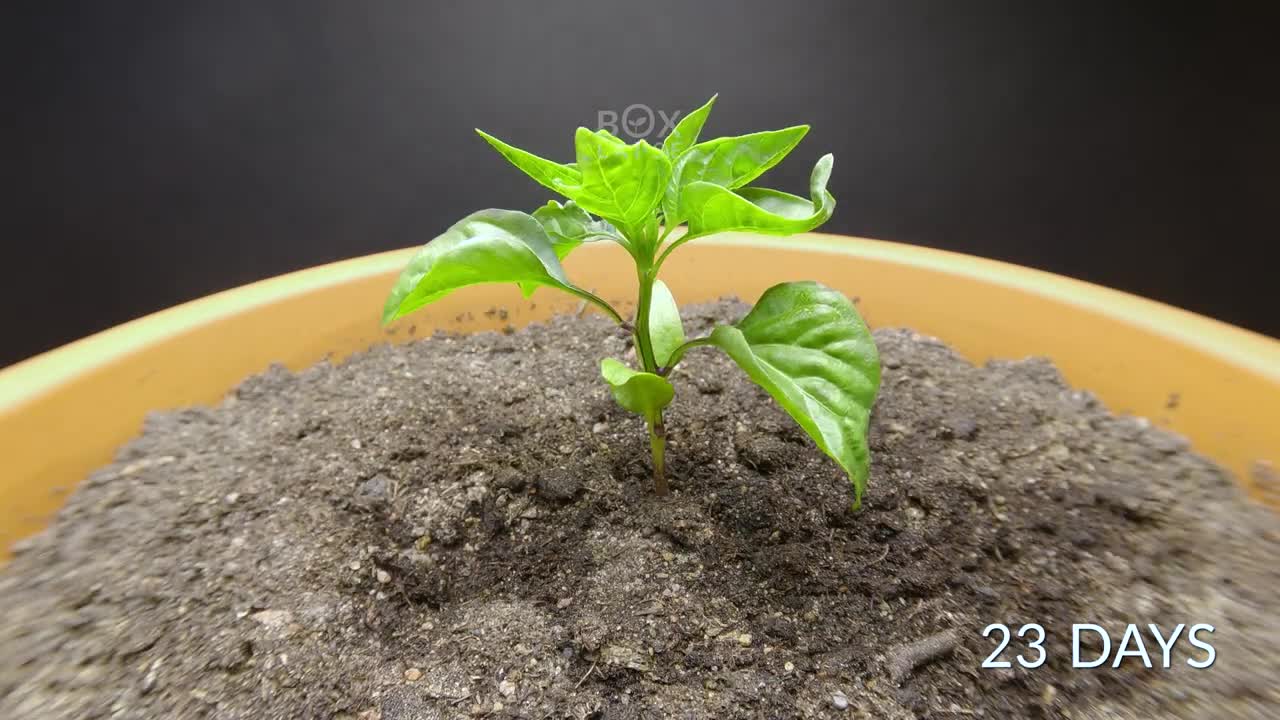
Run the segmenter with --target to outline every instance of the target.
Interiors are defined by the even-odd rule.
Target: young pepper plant
[[[686,339],[676,300],[657,276],[672,251],[693,240],[726,231],[787,235],[813,230],[831,217],[836,199],[826,190],[834,159],[828,154],[819,159],[810,176],[809,198],[747,185],[788,155],[808,132],[808,125],[698,142],[715,97],[681,120],[658,148],[644,141],[628,144],[604,130],[577,129],[574,140],[575,162],[558,164],[476,131],[510,163],[566,201],[552,200],[532,213],[488,208],[467,216],[425,245],[407,264],[386,301],[382,319],[386,324],[426,305],[465,285],[516,282],[527,296],[540,286],[548,286],[588,301],[632,335],[639,369],[609,357],[601,361],[601,372],[619,406],[644,417],[649,431],[656,494],[666,495],[664,410],[676,396],[668,377],[690,350],[704,345],[719,347],[782,407],[829,457],[836,461],[852,481],[855,508],[860,505],[868,474],[867,427],[880,379],[879,357],[868,328],[845,295],[812,281],[782,283],[767,290],[741,322],[716,327],[705,337]],[[570,281],[560,262],[581,243],[609,240],[622,246],[633,259],[638,280],[638,301],[634,319],[627,320],[605,300]]]

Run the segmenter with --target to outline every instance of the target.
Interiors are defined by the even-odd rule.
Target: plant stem
[[[662,250],[653,266],[653,272],[657,272],[674,250],[689,241],[703,236],[701,235],[694,235],[687,231],[686,234],[677,239]]]
[[[655,494],[659,496],[665,496],[669,490],[665,474],[665,465],[664,461],[666,433],[661,411],[659,411],[654,419],[649,423],[650,441],[653,465],[653,474]]]
[[[670,373],[679,362],[687,350],[696,347],[712,344],[712,338],[708,337],[703,337],[690,340],[679,346],[673,351],[666,366],[662,370],[661,375],[665,376]]]
[[[679,226],[678,224],[674,225],[664,225],[663,229],[655,245],[655,252],[661,249],[662,245],[667,239]]]
[[[658,369],[652,347],[652,339],[650,333],[650,318],[654,275],[646,265],[637,266],[639,287],[639,295],[636,312],[634,337],[638,356],[646,372],[656,373]]]
[[[653,288],[657,273],[653,263],[653,255],[657,249],[658,242],[657,227],[654,223],[652,228],[646,228],[647,238],[653,242],[643,244],[648,250],[648,255],[637,262],[638,298],[633,337],[638,356],[646,372],[655,373],[659,371],[652,346],[650,322]],[[666,433],[661,410],[647,418],[649,430],[655,494],[662,497],[668,493],[664,459]]]
[[[610,318],[620,325],[626,325],[627,323],[617,310],[611,306],[608,302],[596,295],[588,291],[570,286],[563,289],[577,296],[590,303],[595,305],[605,312]]]

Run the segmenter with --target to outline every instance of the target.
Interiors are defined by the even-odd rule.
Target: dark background
[[[0,287],[0,366],[143,314],[218,290],[314,264],[423,242],[470,210],[491,206],[533,209],[547,193],[509,167],[471,132],[477,126],[538,153],[568,160],[574,126],[595,126],[598,112],[640,103],[668,112],[693,109],[715,91],[722,95],[707,131],[719,135],[811,122],[814,129],[789,160],[765,178],[768,185],[803,194],[813,160],[830,150],[837,158],[832,190],[841,204],[826,230],[935,246],[1031,265],[1139,293],[1278,336],[1277,267],[1269,262],[1280,204],[1280,88],[1274,3],[1218,3],[1193,11],[1168,3],[643,2],[168,2],[6,5],[3,44],[6,99],[0,133],[4,256]]]

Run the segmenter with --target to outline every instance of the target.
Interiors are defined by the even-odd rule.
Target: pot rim
[[[1012,263],[955,252],[889,241],[814,232],[785,238],[728,233],[699,240],[701,244],[840,254],[958,276],[1037,295],[1054,302],[1069,304],[1153,332],[1280,384],[1280,341],[1248,330],[1151,299],[1077,279]],[[26,404],[82,373],[112,362],[170,336],[287,299],[360,279],[397,272],[418,247],[412,247],[357,257],[284,274],[208,295],[129,321],[0,369],[0,414]]]

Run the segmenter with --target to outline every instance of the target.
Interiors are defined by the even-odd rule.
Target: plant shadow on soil
[[[976,369],[937,341],[900,330],[877,330],[885,377],[872,422],[873,469],[863,510],[852,513],[849,480],[730,361],[711,350],[695,350],[673,378],[678,397],[668,414],[670,497],[652,496],[643,422],[615,407],[598,375],[599,357],[627,355],[628,342],[601,318],[559,318],[515,333],[448,337],[374,349],[336,367],[323,364],[296,375],[277,368],[246,381],[218,407],[158,414],[112,464],[87,480],[48,531],[24,543],[0,579],[0,717],[333,717],[396,720],[423,718],[1035,717],[1275,717],[1280,631],[1267,606],[1280,588],[1277,516],[1246,501],[1225,473],[1140,419],[1111,416],[1089,393],[1069,389],[1046,360],[996,361]],[[1071,669],[1070,627],[1097,622],[1118,638],[1126,623],[1213,623],[1217,663],[1207,671],[1188,668],[1189,645],[1175,646],[1172,668]],[[995,644],[980,633],[988,623],[1044,625],[1047,662],[1040,668],[980,669]],[[689,309],[690,333],[742,316],[747,306],[728,301]]]

